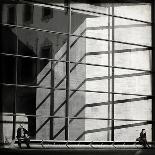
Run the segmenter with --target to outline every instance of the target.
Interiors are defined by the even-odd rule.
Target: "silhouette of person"
[[[22,142],[26,143],[27,147],[27,148],[31,148],[30,147],[29,143],[30,145],[30,137],[28,132],[21,124],[17,130],[17,137],[18,141],[18,145],[21,149],[21,144]]]
[[[138,141],[142,144],[144,148],[148,148],[146,147],[150,148],[150,147],[147,141],[146,137],[146,133],[145,129],[142,129],[140,133],[140,137],[136,139]]]

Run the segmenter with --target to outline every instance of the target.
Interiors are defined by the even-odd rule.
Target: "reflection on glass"
[[[3,26],[1,28],[1,33],[0,37],[1,41],[1,53],[16,54],[17,52],[17,37],[16,28],[11,28]],[[9,47],[8,45],[9,43]]]
[[[31,4],[19,4],[20,7],[18,7],[17,12],[19,14],[23,14],[23,20],[20,19],[22,18],[19,18],[18,23],[20,25],[30,26],[31,23],[31,27],[33,27],[45,30],[60,32],[67,33],[68,31],[68,14],[64,8],[63,7],[59,7],[51,5]],[[22,9],[19,9],[20,8]]]
[[[142,120],[144,121],[115,121],[115,129],[116,127],[115,134],[115,139],[118,141],[126,141],[124,140],[132,141],[135,139],[134,135],[137,135],[139,136],[141,129],[145,128],[147,131],[147,140],[150,141],[151,141],[152,137],[151,138],[152,130],[151,132],[152,125],[146,121],[145,120],[151,120],[152,118],[152,116],[150,112],[149,112],[151,108],[152,104],[152,100],[151,97],[144,96],[128,95],[121,95],[115,94],[115,110],[114,108],[115,114],[115,119],[121,119],[138,120]],[[127,132],[135,133],[135,134],[128,136]],[[125,135],[122,138],[121,134]],[[121,113],[120,111],[121,108]],[[146,115],[143,114],[145,113]]]
[[[18,82],[20,84],[30,84],[35,85],[36,83],[37,67],[36,59],[28,58],[18,58]]]
[[[33,15],[34,9],[33,5],[29,4],[24,4],[23,7],[23,25],[29,24],[33,24]],[[21,6],[22,8],[22,3]],[[18,12],[19,14],[19,11]]]
[[[8,7],[8,16],[7,23],[9,24],[13,24],[13,26],[16,22],[16,5],[12,5]]]
[[[1,72],[0,82],[4,83],[15,84],[16,82],[16,58],[12,56],[10,56],[0,55],[0,74]]]
[[[110,62],[110,58],[109,56],[111,53],[109,45],[110,44],[106,41],[94,39],[91,39],[83,37],[74,37],[72,36],[70,40],[70,61],[82,63],[86,63],[102,65],[108,65]],[[73,66],[72,62],[71,65]]]
[[[28,30],[18,29],[18,51],[20,55],[24,55],[29,56],[45,58],[52,59],[59,59],[57,60],[64,58],[66,52],[67,38],[67,37],[68,36],[49,33],[40,32],[36,31]],[[29,41],[31,38],[31,42]]]
[[[119,16],[123,16],[124,17],[136,19],[146,21],[151,22],[151,4],[149,3],[125,3],[119,4],[119,3],[115,5],[115,15]]]
[[[5,113],[13,113],[13,107],[15,100],[15,86],[0,85],[0,89],[1,93],[0,97],[1,101],[1,112],[3,111]],[[9,97],[8,95],[9,93]]]
[[[1,103],[0,106],[0,131],[1,129],[0,136],[2,141],[4,136],[6,141],[6,139],[10,141],[12,140],[12,131],[11,133],[13,126],[13,118],[11,114],[13,114],[13,112],[14,106],[13,106],[15,102],[15,86],[11,86],[3,85],[1,83],[0,88],[0,93],[1,91],[0,98]],[[9,128],[9,133],[8,131]]]

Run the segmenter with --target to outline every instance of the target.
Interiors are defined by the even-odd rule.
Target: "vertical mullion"
[[[68,3],[68,10],[67,8],[68,16],[68,33],[67,46],[66,61],[67,61],[66,64],[66,100],[65,115],[65,140],[69,140],[69,106],[70,90],[70,41],[71,25],[71,12],[70,3]]]
[[[16,55],[15,59],[15,93],[13,105],[13,126],[12,139],[14,140],[15,139],[16,131],[16,112],[17,98],[17,91],[18,77],[17,78],[18,74],[18,58]],[[17,39],[16,44],[16,54],[17,56],[18,54],[18,28],[16,27],[16,41]],[[17,9],[17,5],[15,5],[16,9],[15,7],[16,12],[15,10],[16,18],[16,25],[18,24],[17,21],[18,23],[17,11],[18,7]]]
[[[115,51],[114,46],[114,41],[112,43],[112,125],[111,123],[112,131],[111,140],[114,141],[114,49]],[[112,4],[112,40],[116,40],[115,39],[114,32],[114,4]]]
[[[51,95],[50,100],[50,116],[53,116],[54,114],[54,91],[56,91],[52,88],[54,88],[54,63],[55,62],[51,61],[51,87],[52,89],[50,91]],[[50,139],[52,139],[53,141],[54,135],[54,118],[50,118]],[[54,56],[54,55],[52,50],[49,51],[52,52],[50,59],[52,57],[53,60]]]
[[[154,55],[155,49],[155,2],[153,1],[152,1],[151,5],[151,9],[152,15],[151,13],[152,18],[151,16],[152,24],[152,120],[155,120],[155,86],[154,88],[155,84],[155,60],[154,62],[155,58],[155,53]],[[152,122],[152,141],[155,141],[155,122]]]
[[[110,44],[112,44],[108,41],[108,119],[110,119],[110,96],[111,98],[110,91]],[[109,41],[110,39],[110,18],[112,17],[108,16],[107,19],[108,17],[108,39]],[[110,138],[110,132],[108,129],[107,135],[107,139],[109,142]],[[107,125],[109,129],[110,126],[110,120],[108,120]],[[108,14],[110,14],[110,5],[108,8]]]

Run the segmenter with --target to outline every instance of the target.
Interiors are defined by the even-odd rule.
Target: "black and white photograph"
[[[155,47],[155,0],[0,0],[0,154],[17,155],[148,155],[155,155]]]

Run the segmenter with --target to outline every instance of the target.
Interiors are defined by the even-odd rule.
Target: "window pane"
[[[69,140],[72,141],[85,141],[85,120],[83,119],[70,119],[69,130],[69,136],[70,134]]]
[[[42,20],[50,20],[48,19],[53,18],[53,9],[52,8],[44,7],[43,6],[42,13]]]
[[[43,6],[43,7],[36,5],[35,4],[34,9],[36,10],[36,14],[34,11],[34,19],[35,17],[36,21],[34,21],[33,27],[40,28],[38,29],[43,29],[51,31],[61,32],[64,33],[68,33],[68,14],[65,8],[62,8],[54,6],[50,6],[47,8]],[[46,18],[47,16],[48,18],[48,19]],[[41,20],[44,19],[46,20]],[[44,18],[43,16],[44,14]]]
[[[138,138],[142,128],[146,129],[147,135],[147,140],[150,141],[151,141],[152,131],[151,132],[152,125],[146,120],[151,120],[152,116],[151,111],[152,103],[152,99],[149,97],[144,96],[126,95],[119,95],[115,94],[115,110],[114,108],[115,114],[115,119],[122,119],[139,120],[145,120],[143,121],[115,121],[115,139],[118,141],[134,141],[136,136]],[[135,133],[130,135],[129,137],[127,133]],[[120,110],[121,108],[121,112]],[[123,133],[123,137],[122,135]]]
[[[18,58],[18,83],[21,84],[34,84],[35,86],[36,82],[37,68],[37,66],[36,59],[26,58]]]
[[[85,141],[107,141],[109,140],[108,136],[110,135],[108,135],[110,131],[108,126],[107,125],[107,120],[102,120],[90,119],[86,119],[85,122],[85,131],[80,133],[83,133],[79,135],[77,139],[77,140],[81,141],[79,140],[85,139]],[[75,129],[77,128],[79,127],[75,127]]]
[[[107,13],[108,13],[108,9],[107,8],[112,5],[109,3],[101,3],[101,0],[99,3],[98,1],[90,2],[88,0],[87,4],[86,2],[78,2],[75,0],[71,0],[71,8],[76,10],[77,8],[80,13],[81,9],[82,11],[85,10],[86,14],[89,14],[91,12],[104,13],[102,14]]]
[[[152,56],[152,52],[149,48],[145,47],[141,47],[128,45],[124,45],[115,43],[115,66],[122,67],[137,69],[150,70],[151,70],[152,62],[151,58]]]
[[[114,87],[116,92],[135,94],[138,94],[151,95],[151,74],[147,72],[143,71],[133,71],[119,69],[115,69],[115,85]]]
[[[24,8],[23,20],[23,24],[32,24],[33,22],[33,8],[34,10],[33,5],[27,4],[26,4],[22,7],[24,7],[23,10]],[[21,4],[21,6],[22,6],[22,5]]]
[[[48,5],[35,4],[31,5],[27,4],[18,4],[18,7],[17,11],[19,15],[21,14],[23,14],[23,17],[21,17],[19,16],[18,23],[19,25],[24,26],[31,26],[31,27],[45,30],[52,31],[60,32],[64,33],[68,33],[68,14],[65,8],[61,7],[52,6]],[[46,18],[47,16],[48,18],[48,19]]]
[[[16,5],[8,7],[8,22],[6,23],[11,24],[15,24],[16,22]]]
[[[17,101],[16,106],[16,113],[19,115],[35,115],[36,113],[36,106],[35,108],[36,102],[36,90],[35,88],[25,87],[17,87],[17,92],[16,97]],[[26,116],[20,119],[21,123],[22,121],[26,123],[22,124],[29,130],[30,135],[32,138],[32,140],[35,136],[35,127],[36,119],[37,118],[33,117]],[[18,122],[17,121],[17,126],[21,125]]]
[[[70,60],[75,62],[84,63],[94,64],[103,65],[108,65],[111,61],[110,62],[111,55],[110,57],[111,53],[110,47],[111,45],[108,41],[104,41],[96,39],[91,39],[83,37],[75,37],[71,36],[70,43]],[[71,65],[73,65],[72,63]]]
[[[1,75],[0,78],[0,82],[5,83],[11,84],[15,84],[16,82],[16,58],[12,56],[10,56],[0,55],[0,71]]]
[[[16,30],[15,28],[11,28],[3,26],[1,27],[2,29],[0,38],[1,40],[1,53],[16,54],[17,52],[17,35]],[[9,47],[8,45],[9,43]]]
[[[115,39],[116,41],[120,41],[125,42],[138,44],[147,46],[151,46],[151,25],[149,24],[127,20],[125,19],[115,18],[114,21],[114,26],[115,28],[114,33]],[[129,46],[131,45],[127,45],[125,46]]]
[[[13,105],[15,101],[15,86],[11,86],[3,85],[1,83],[0,88],[1,92],[0,97],[2,103],[1,106],[2,109],[1,110],[6,113],[13,113]]]
[[[119,4],[119,3],[115,5],[115,15],[119,16],[123,16],[124,17],[136,19],[146,21],[151,22],[151,4],[149,3],[125,3]]]
[[[21,55],[36,57],[46,58],[51,59],[63,59],[65,55],[67,43],[67,36],[65,35],[61,35],[50,33],[40,32],[29,30],[18,29],[18,53]],[[29,41],[30,39],[31,41],[31,42]]]
[[[1,142],[5,141],[6,140],[11,141],[12,139],[12,134],[13,120],[13,116],[10,115],[13,114],[13,107],[15,100],[15,87],[13,86],[2,85],[1,83],[0,88],[0,102],[1,100],[0,109],[0,113],[1,111],[0,118],[0,122],[1,132],[0,134],[1,138]],[[19,122],[19,119],[18,120]]]

